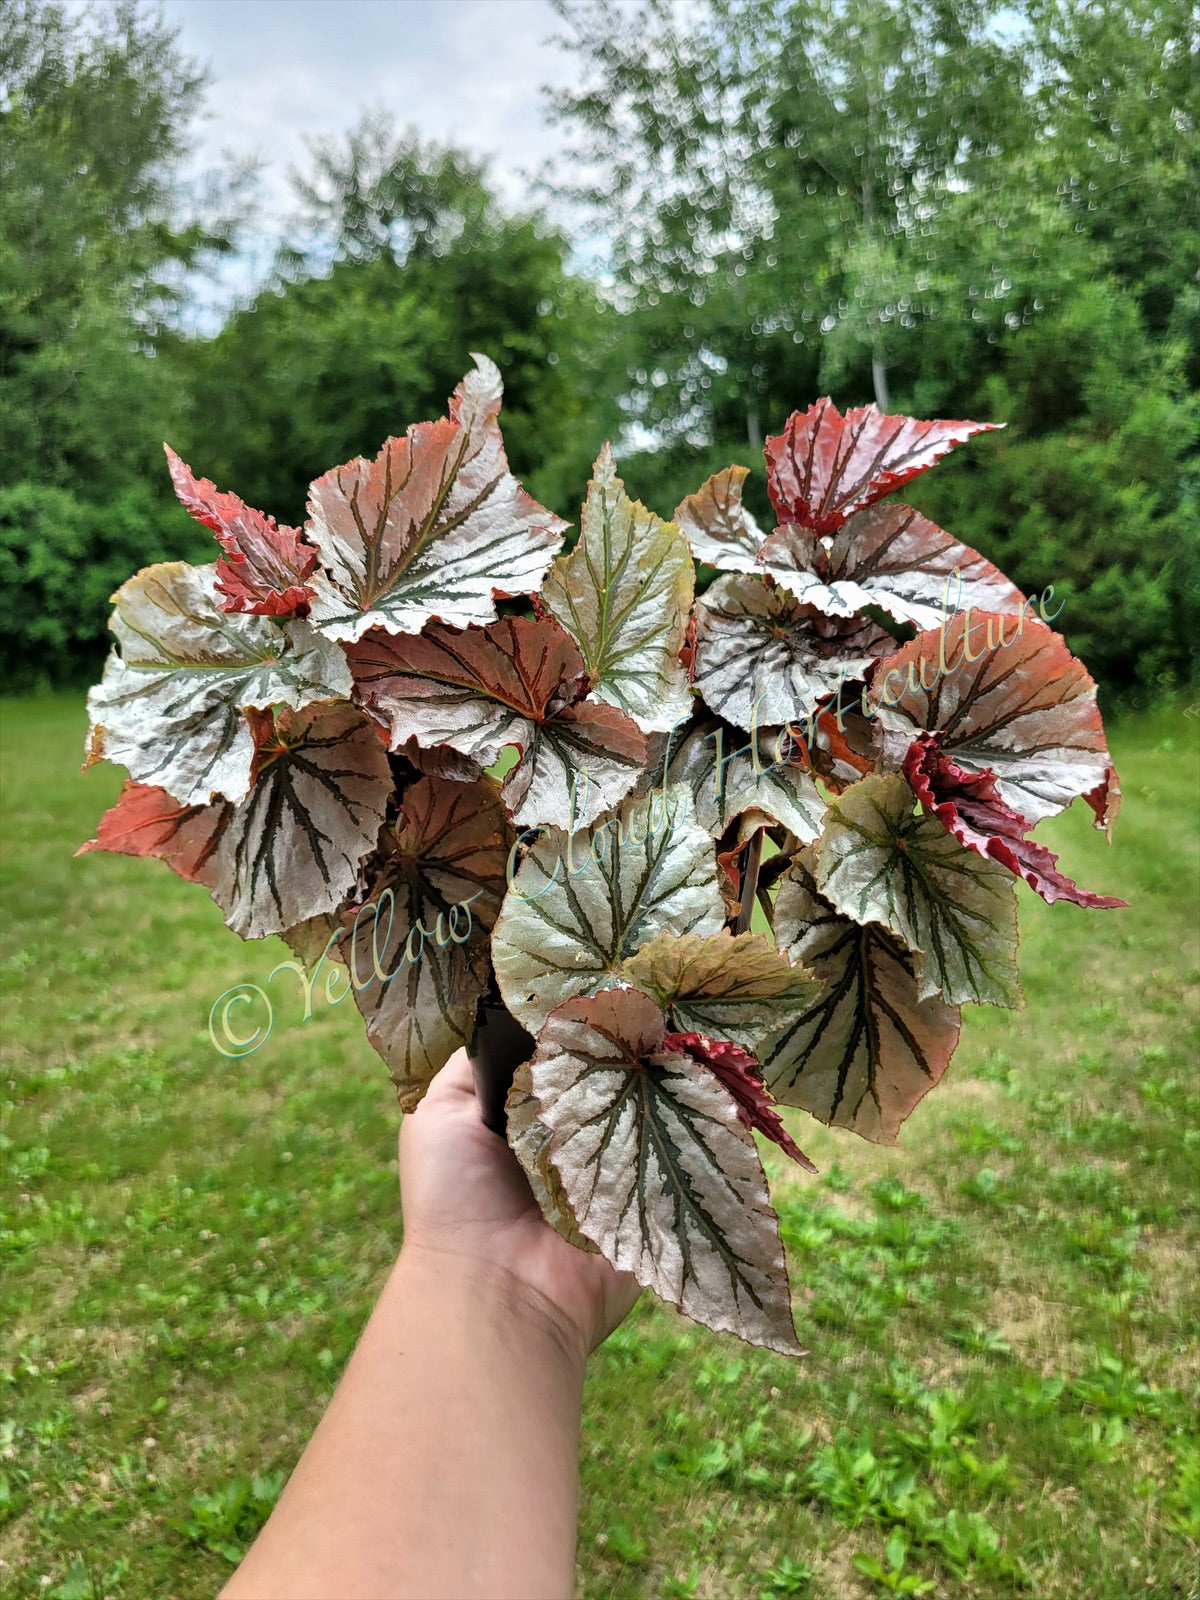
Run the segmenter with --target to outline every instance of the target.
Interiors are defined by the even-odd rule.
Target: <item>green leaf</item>
[[[528,1069],[529,1085],[552,1137],[547,1150],[581,1230],[611,1262],[697,1321],[780,1352],[799,1354],[792,1318],[784,1251],[753,1134],[741,1123],[734,1099],[713,1074],[689,1056],[663,1050],[664,1017],[653,1001],[633,990],[615,990],[590,998],[571,999],[549,1016]]]
[[[628,713],[644,731],[667,731],[691,711],[687,677],[679,659],[694,593],[693,567],[687,544],[677,528],[628,498],[607,444],[596,461],[575,550],[555,561],[543,585],[542,598],[547,608],[579,644],[595,696]]]
[[[388,1065],[403,1111],[415,1109],[435,1074],[456,1049],[470,1042],[478,1001],[488,984],[487,940],[504,892],[510,835],[498,788],[489,778],[467,783],[423,776],[404,790],[399,821],[382,838],[363,904],[347,913],[343,951],[370,1042]]]
[[[586,832],[546,831],[532,846],[514,877],[494,931],[491,953],[505,1005],[535,1036],[550,1011],[573,995],[590,994],[619,982],[624,961],[664,928],[676,934],[717,932],[725,917],[711,838],[697,824],[686,788],[670,787],[624,806]]]
[[[109,655],[100,684],[89,691],[87,765],[104,758],[125,765],[134,781],[163,788],[182,805],[206,802],[215,795],[239,802],[249,792],[255,745],[244,710],[282,704],[296,710],[313,702],[348,698],[353,684],[342,652],[302,621],[276,623],[264,617],[227,613],[221,609],[214,564],[200,567],[170,561],[145,568],[116,591],[110,625],[120,647]]]
[[[951,1005],[969,1001],[1014,1006],[1022,1004],[1016,964],[1017,920],[1013,878],[1004,868],[964,847],[934,817],[914,815],[914,795],[903,777],[867,775],[830,804],[826,826],[817,847],[817,888],[838,910],[858,923],[879,922],[921,957],[916,965],[921,999],[940,992]]]
[[[847,1127],[873,1142],[894,1144],[900,1127],[920,1099],[942,1079],[958,1041],[961,1012],[937,995],[920,998],[916,957],[883,928],[873,923],[862,925],[834,910],[817,892],[813,870],[816,854],[810,849],[799,852],[779,886],[775,909],[775,937],[793,960],[808,967],[822,986],[810,1005],[775,1037],[762,1055],[763,1077],[778,1101],[803,1108],[826,1124]]]
[[[814,998],[817,986],[805,969],[797,967],[761,934],[746,933],[735,936],[724,930],[715,935],[680,935],[666,930],[647,942],[625,962],[623,970],[627,980],[655,998],[672,1019],[672,1027],[734,1042],[753,1052]]]

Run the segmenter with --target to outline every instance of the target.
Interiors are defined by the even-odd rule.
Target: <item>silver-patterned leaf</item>
[[[688,790],[673,786],[636,802],[629,802],[591,829],[571,834],[552,828],[535,841],[516,873],[493,933],[492,956],[505,1005],[534,1036],[550,1011],[573,995],[590,994],[619,982],[623,962],[659,931],[715,933],[725,917],[712,840],[696,823]]]
[[[862,925],[834,910],[816,891],[813,851],[803,850],[781,881],[776,900],[775,935],[792,959],[807,966],[820,981],[820,990],[811,1005],[788,1024],[762,1053],[765,1082],[780,1102],[801,1107],[826,1124],[847,1127],[872,1142],[895,1144],[899,1128],[921,1098],[942,1079],[959,1038],[961,1012],[937,995],[920,998],[915,955],[877,923]]]
[[[1112,823],[1119,795],[1091,677],[1055,632],[1022,613],[1019,619],[987,613],[959,614],[946,627],[921,633],[880,662],[872,682],[871,701],[884,731],[884,755],[898,770],[917,731],[942,732],[941,750],[969,772],[993,771],[1002,798],[1031,825],[1085,795],[1097,813],[1098,825]]]
[[[790,524],[781,528],[764,543],[760,559],[780,584],[805,601],[834,616],[850,616],[870,603],[897,619],[924,629],[938,626],[962,607],[1014,614],[1020,610],[1025,598],[997,567],[908,506],[890,502],[857,512],[829,538],[819,541],[807,530]]]
[[[348,931],[344,946],[358,1006],[366,1021],[368,1038],[388,1066],[403,1110],[413,1109],[452,1052],[470,1041],[478,1000],[487,988],[487,940],[504,892],[510,837],[498,787],[488,777],[468,783],[426,776],[405,788],[399,822],[381,841],[378,864],[363,904],[345,915]]]
[[[935,817],[914,814],[914,795],[902,776],[871,774],[851,786],[830,805],[826,825],[817,846],[817,887],[835,908],[858,923],[880,922],[918,955],[919,996],[923,999],[938,992],[951,1004],[975,1001],[1013,1007],[1022,1003],[1016,964],[1017,920],[1013,877],[1001,866],[962,846]]]
[[[580,1233],[564,1189],[547,1151],[553,1135],[538,1116],[538,1104],[529,1087],[529,1062],[519,1065],[506,1100],[506,1134],[509,1145],[520,1162],[530,1187],[546,1221],[570,1243],[589,1252],[596,1252],[597,1247]]]
[[[715,838],[723,834],[734,819],[749,811],[760,811],[782,825],[804,843],[815,839],[821,830],[825,804],[811,776],[800,767],[778,760],[779,746],[775,737],[758,730],[757,749],[722,724],[707,730],[697,730],[688,736],[670,763],[670,781],[685,784],[691,791],[699,824]]]
[[[116,591],[110,627],[119,642],[105,666],[101,683],[89,691],[87,765],[102,758],[126,765],[134,781],[163,788],[181,804],[205,803],[214,796],[240,801],[249,791],[256,748],[244,710],[282,704],[292,708],[348,697],[353,684],[342,652],[302,621],[275,622],[266,617],[227,613],[221,607],[214,564],[198,567],[172,561],[146,567]]]
[[[757,576],[731,575],[718,579],[696,604],[695,686],[711,710],[743,729],[751,730],[806,720],[821,698],[835,693],[842,682],[854,679],[894,642],[870,620],[839,624]]]
[[[629,714],[643,731],[666,731],[689,713],[692,704],[686,673],[679,660],[694,594],[694,572],[687,544],[677,528],[629,499],[617,474],[610,448],[606,445],[596,463],[581,521],[580,538],[573,552],[555,561],[542,588],[542,602],[580,646],[593,695]]]
[[[749,932],[735,936],[725,930],[713,935],[684,935],[664,931],[646,943],[624,963],[625,980],[654,997],[668,1014],[675,1029],[735,1042],[753,1053],[811,1003],[818,987],[807,971],[793,963],[761,934]]]
[[[748,468],[732,466],[710,477],[696,493],[685,498],[676,509],[674,519],[688,541],[697,560],[726,571],[751,572],[758,570],[757,555],[765,537],[741,499]]]
[[[805,413],[793,412],[782,435],[767,438],[765,450],[769,496],[782,524],[799,524],[820,537],[835,532],[853,513],[888,495],[927,469],[956,444],[995,426],[968,421],[928,420],[882,414],[874,405],[852,408],[843,416],[827,397],[816,401]]]
[[[489,766],[507,745],[518,744],[523,756],[507,777],[502,794],[516,822],[531,826],[584,824],[620,802],[641,774],[647,755],[645,734],[618,708],[578,699],[583,666],[578,646],[554,618],[504,618],[484,628],[459,629],[431,623],[419,637],[374,632],[347,649],[362,700],[391,732],[393,749],[402,749],[411,738],[426,748],[444,745]]]
[[[798,1354],[783,1246],[753,1134],[741,1123],[734,1098],[711,1071],[687,1055],[662,1050],[663,1016],[651,1000],[632,991],[613,991],[593,998],[568,1001],[548,1018],[527,1074],[540,1119],[552,1133],[548,1152],[581,1230],[613,1264],[697,1321],[771,1349]]]
[[[248,797],[232,811],[214,859],[213,898],[226,914],[227,924],[244,938],[262,938],[338,910],[357,880],[359,865],[375,845],[393,787],[386,751],[370,721],[347,703],[307,707],[299,712],[251,713],[258,726],[255,780]]]
[[[502,390],[499,372],[489,359],[475,355],[476,366],[454,392],[448,418],[411,427],[405,437],[389,439],[374,462],[361,457],[327,473],[310,486],[306,538],[320,550],[325,570],[312,575],[311,621],[323,634],[340,641],[356,640],[373,627],[415,634],[430,618],[461,626],[486,623],[496,618],[496,597],[537,591],[567,524],[531,498],[509,471],[498,422]]]

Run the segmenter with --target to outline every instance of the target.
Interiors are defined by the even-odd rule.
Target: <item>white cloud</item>
[[[165,19],[179,28],[182,49],[211,66],[208,114],[197,126],[195,168],[213,167],[225,153],[262,158],[262,221],[275,226],[291,206],[288,166],[307,166],[306,138],[345,132],[368,106],[383,106],[403,125],[414,124],[423,137],[456,144],[490,160],[493,179],[510,200],[525,193],[524,174],[553,156],[559,136],[544,123],[540,86],[568,70],[569,58],[545,42],[557,25],[548,0],[164,0]]]

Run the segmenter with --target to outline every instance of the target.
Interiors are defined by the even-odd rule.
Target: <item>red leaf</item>
[[[782,524],[801,525],[819,537],[835,532],[855,512],[879,500],[927,469],[956,444],[998,425],[965,421],[918,421],[909,417],[884,415],[873,405],[851,409],[843,416],[829,399],[821,399],[803,413],[792,413],[782,435],[767,439],[768,492]]]
[[[941,751],[940,735],[924,735],[913,742],[904,763],[904,774],[926,811],[936,816],[959,842],[985,857],[990,857],[1027,882],[1049,905],[1062,898],[1087,908],[1115,908],[1127,905],[1123,900],[1083,890],[1057,869],[1057,858],[1048,848],[1024,837],[1030,825],[1001,798],[991,769],[975,774],[960,767]]]
[[[669,1053],[686,1054],[710,1069],[734,1099],[740,1121],[748,1128],[756,1129],[777,1144],[806,1170],[814,1173],[818,1170],[794,1142],[783,1123],[768,1092],[762,1083],[757,1064],[752,1056],[734,1043],[715,1040],[696,1033],[666,1033],[661,1048]]]
[[[941,746],[959,766],[973,772],[992,771],[1001,797],[1032,826],[1084,794],[1097,817],[1097,827],[1111,827],[1120,797],[1091,677],[1057,634],[1022,611],[1017,619],[966,609],[941,628],[922,632],[875,666],[867,714],[877,716],[885,762],[893,771],[902,765],[914,737],[921,733],[941,733]]]
[[[508,617],[483,627],[460,628],[440,623],[427,624],[421,635],[391,634],[377,628],[346,648],[360,698],[372,715],[388,723],[395,750],[414,737],[425,750],[443,744],[486,766],[495,761],[506,744],[519,745],[523,758],[506,779],[503,794],[515,820],[566,827],[589,822],[626,795],[647,761],[646,738],[631,718],[617,708],[585,699],[587,682],[578,645],[556,620]]]
[[[281,617],[306,616],[313,591],[305,582],[317,565],[318,551],[305,543],[298,528],[278,526],[274,518],[245,505],[236,494],[218,491],[210,480],[198,479],[169,445],[164,445],[175,490],[183,506],[196,520],[213,531],[226,554],[217,562],[217,587],[226,598],[224,611]]]
[[[181,805],[164,789],[126,780],[117,804],[101,818],[96,838],[83,844],[74,854],[79,855],[97,850],[134,856],[154,857],[165,861],[181,878],[213,888],[216,878],[212,860],[234,806],[224,801],[208,804]]]
[[[679,660],[687,675],[688,684],[693,682],[695,674],[696,634],[696,625],[694,613],[689,613],[683,644],[679,652]]]

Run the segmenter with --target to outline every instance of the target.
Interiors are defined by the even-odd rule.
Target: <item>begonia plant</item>
[[[951,1063],[964,1003],[1019,1006],[1016,880],[1048,900],[1111,908],[1123,902],[1077,888],[1030,830],[1081,796],[1108,830],[1120,798],[1090,677],[1032,603],[989,561],[892,496],[987,423],[918,420],[818,401],[766,442],[767,488],[778,526],[764,534],[741,501],[746,468],[718,472],[665,520],[627,496],[608,446],[597,458],[574,547],[560,554],[566,527],[509,473],[499,426],[500,373],[479,356],[440,420],[420,424],[312,483],[304,528],[283,527],[167,455],[178,497],[219,543],[213,564],[160,563],[140,571],[113,596],[115,646],[90,700],[87,760],[123,763],[130,777],[86,849],[154,856],[210,890],[231,928],[246,939],[281,935],[330,999],[352,993],[407,1112],[455,1048],[472,1047],[489,1007],[516,1019],[505,1132],[549,1221],[580,1248],[597,1250],[692,1318],[777,1350],[797,1351],[783,1248],[754,1131],[811,1170],[780,1116],[781,1104],[885,1144]]]

